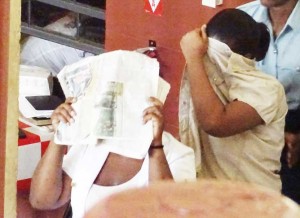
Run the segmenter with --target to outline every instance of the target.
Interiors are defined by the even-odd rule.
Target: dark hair
[[[252,17],[245,12],[238,9],[225,9],[219,12],[208,22],[207,27],[207,36],[214,38],[227,44],[231,49],[234,52],[244,56],[251,55],[251,58],[254,58],[258,61],[262,60],[265,56],[269,46],[270,40],[269,30],[265,24],[256,22]]]

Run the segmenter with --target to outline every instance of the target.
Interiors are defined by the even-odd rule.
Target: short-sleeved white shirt
[[[98,144],[96,145],[73,145],[64,158],[63,165],[63,169],[72,179],[72,184],[71,203],[73,211],[73,217],[83,217],[83,216],[87,209],[91,208],[96,201],[108,196],[111,194],[130,188],[142,187],[148,185],[149,165],[149,160],[148,155],[145,159],[142,167],[136,176],[124,184],[115,189],[111,188],[98,191],[93,186],[94,181],[102,167],[110,151],[109,146]],[[170,133],[164,132],[163,137],[164,151],[173,177],[175,182],[196,181],[195,157],[192,149],[176,140]],[[99,193],[98,197],[93,193],[89,192],[95,190]],[[100,194],[103,190],[103,195]],[[87,199],[90,197],[94,199]]]

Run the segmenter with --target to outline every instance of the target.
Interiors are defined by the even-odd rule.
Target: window
[[[44,39],[89,52],[95,54],[99,54],[104,52],[105,30],[105,0],[30,0],[22,0],[22,22],[21,29],[22,37],[29,35],[35,36]],[[70,15],[75,21],[69,24],[73,26],[75,33],[69,34],[65,34],[60,31],[49,30],[47,26],[59,18],[65,15]]]

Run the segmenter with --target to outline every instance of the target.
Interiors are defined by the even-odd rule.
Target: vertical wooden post
[[[2,0],[0,10],[0,217],[16,217],[16,188],[17,166],[17,151],[18,147],[17,143],[18,139],[18,125],[17,121],[18,117],[18,97],[19,53],[20,25],[21,15],[20,8],[21,0]]]

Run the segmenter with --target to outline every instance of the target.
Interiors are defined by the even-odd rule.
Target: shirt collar
[[[289,26],[290,28],[295,30],[296,29],[300,28],[300,21],[299,23],[300,17],[300,1],[298,0],[297,5],[296,3],[295,7],[292,12],[287,21],[285,28]],[[261,6],[262,8],[260,11],[261,14],[260,15],[258,20],[256,21],[266,23],[268,26],[272,24],[271,23],[269,17],[267,8],[265,6]]]
[[[267,7],[266,7],[262,5],[260,5],[260,8],[257,13],[258,13],[257,20],[257,22],[261,22],[266,24],[270,24],[270,21],[268,13]]]
[[[287,22],[287,26],[289,26],[293,29],[295,30],[300,28],[300,1],[298,0],[298,1],[293,11],[289,17]]]

